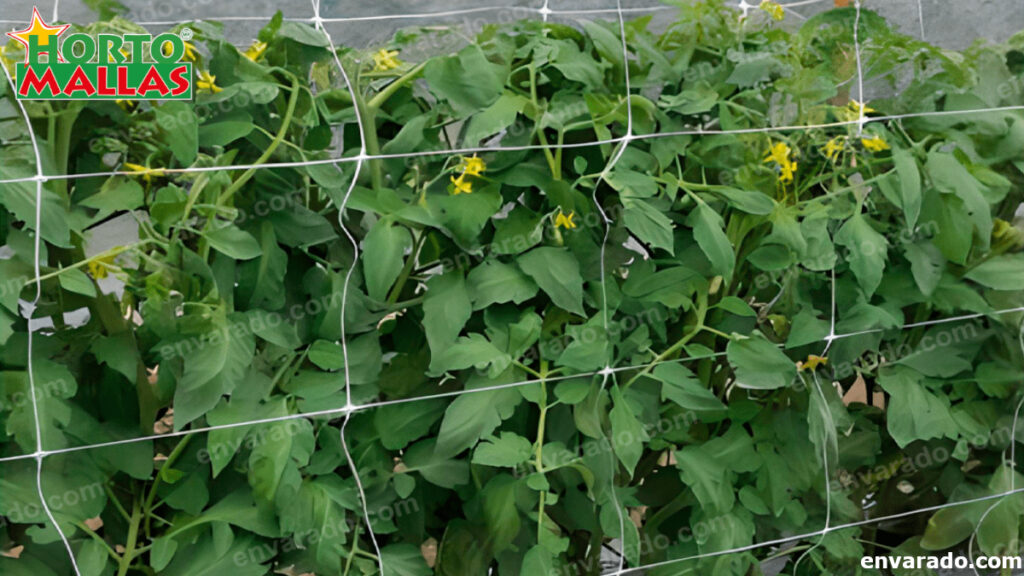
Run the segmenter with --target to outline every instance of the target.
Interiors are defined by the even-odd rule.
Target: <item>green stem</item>
[[[417,239],[409,256],[404,265],[400,275],[391,292],[387,299],[387,303],[392,305],[397,302],[402,290],[414,268],[417,256],[427,234],[422,234]]]
[[[535,130],[539,140],[543,146],[543,152],[548,163],[554,180],[561,180],[561,173],[560,166],[557,162],[548,144],[544,131],[539,122],[542,116],[536,89],[536,67],[532,64],[528,67],[530,82],[530,93],[531,99],[535,112],[538,116],[538,121]]]
[[[170,469],[178,458],[188,445],[192,437],[191,435],[185,435],[178,443],[167,458],[163,463],[152,484],[146,498],[144,508],[145,512],[144,529],[146,536],[150,537],[150,521],[154,507],[153,505],[162,476],[166,470]]]
[[[109,484],[104,484],[104,489],[107,495],[109,500],[113,502],[117,510],[126,522],[130,522],[130,516],[123,506],[120,502],[116,495],[113,491]]]
[[[417,76],[424,68],[427,62],[421,62],[379,92],[367,102],[368,106],[374,109],[380,109],[383,105],[398,89],[407,84]]]
[[[133,507],[124,554],[121,558],[118,571],[116,576],[125,576],[130,568],[131,562],[135,555],[135,549],[138,538],[140,522],[142,518],[140,503],[139,499],[136,495],[133,499]]]
[[[126,246],[115,247],[87,259],[81,260],[73,264],[48,274],[42,275],[38,278],[38,281],[45,281],[57,277],[67,271],[80,268],[85,266],[92,262],[120,254],[129,250],[141,247],[145,245],[155,243],[151,240],[145,240]],[[35,284],[35,278],[31,281]]]
[[[102,545],[113,560],[118,563],[122,562],[122,557],[116,553],[102,537],[83,523],[75,521],[74,524],[77,528],[83,531],[93,539]]]
[[[343,576],[348,576],[350,571],[353,560],[359,548],[358,546],[360,529],[360,525],[356,524],[353,535],[352,536],[353,540],[349,555],[346,559]]]
[[[538,375],[540,382],[541,391],[539,400],[540,412],[535,450],[535,466],[537,473],[543,474],[543,448],[546,424],[547,400],[547,395],[546,380],[548,369],[548,365],[546,360],[541,360],[540,371]],[[537,528],[537,539],[540,543],[543,538],[543,525],[545,510],[546,491],[541,491],[539,497]]]
[[[702,293],[698,293],[697,321],[693,329],[660,354],[639,372],[626,382],[623,388],[629,388],[635,381],[649,373],[655,367],[664,361],[670,356],[679,351],[688,342],[705,328],[704,323],[707,312],[707,295]]]
[[[291,91],[285,115],[282,120],[281,126],[271,143],[260,157],[217,198],[217,205],[224,205],[256,172],[258,166],[266,163],[284,140],[294,116],[300,92],[298,79],[293,77]]]

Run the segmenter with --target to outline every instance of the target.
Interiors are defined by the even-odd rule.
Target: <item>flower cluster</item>
[[[456,170],[460,172],[459,177],[452,176],[451,178],[453,195],[464,193],[468,194],[472,193],[472,181],[467,180],[467,176],[474,177],[478,177],[483,173],[486,168],[486,163],[475,155],[467,158],[462,158],[460,163]]]
[[[793,182],[794,175],[798,168],[798,163],[791,159],[792,150],[785,142],[777,142],[769,147],[764,162],[767,163],[775,163],[779,171],[778,181],[782,184],[788,184]]]

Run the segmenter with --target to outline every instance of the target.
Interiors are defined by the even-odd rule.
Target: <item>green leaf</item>
[[[681,477],[686,486],[691,489],[703,508],[712,511],[727,512],[733,508],[735,497],[728,472],[724,466],[704,447],[700,445],[689,445],[675,452],[676,465],[680,470]]]
[[[506,91],[501,97],[487,108],[474,115],[469,122],[464,135],[464,141],[467,146],[474,147],[479,145],[481,139],[501,132],[513,124],[517,116],[529,102],[526,98]]]
[[[432,571],[427,564],[419,547],[409,544],[391,544],[381,549],[381,555],[384,568],[384,576],[432,576]]]
[[[417,440],[427,434],[436,422],[440,420],[446,408],[446,401],[426,399],[422,401],[382,406],[374,412],[374,425],[384,447],[390,450],[401,450],[411,442]]]
[[[98,541],[90,539],[85,541],[79,549],[76,555],[76,561],[81,576],[101,576],[104,572],[107,566],[109,557],[105,547]]]
[[[76,268],[70,268],[61,271],[59,278],[59,282],[62,288],[68,291],[94,298],[96,297],[96,291],[92,279],[80,269]]]
[[[688,89],[683,90],[677,94],[668,96],[662,95],[659,101],[660,105],[665,109],[673,111],[683,115],[697,114],[710,111],[717,103],[720,96],[707,81],[701,80]]]
[[[494,552],[498,553],[509,548],[519,532],[521,525],[521,521],[516,503],[516,491],[518,483],[516,479],[506,474],[501,474],[492,478],[480,493],[483,504],[483,516],[487,526]]]
[[[514,467],[530,458],[532,454],[532,445],[530,441],[512,432],[501,432],[498,438],[493,437],[479,444],[473,454],[472,463],[498,467]]]
[[[736,373],[736,385],[742,388],[761,389],[761,390],[782,388],[791,385],[796,377],[796,365],[778,347],[762,337],[756,334],[752,337],[740,340],[731,340],[727,346],[727,358]]]
[[[322,32],[317,30],[310,26],[290,21],[283,21],[277,34],[281,37],[290,39],[305,45],[322,48],[329,46],[329,42],[327,36]]]
[[[735,256],[730,242],[724,231],[724,222],[719,214],[705,203],[698,203],[695,209],[688,217],[687,222],[694,230],[694,236],[698,244],[711,263],[713,271],[729,282],[735,266]]]
[[[713,307],[721,309],[740,317],[755,317],[756,313],[746,301],[734,296],[726,296],[717,304]]]
[[[123,375],[130,382],[135,383],[138,377],[139,361],[133,353],[126,353],[126,351],[134,349],[134,344],[129,334],[123,333],[109,336],[99,336],[92,342],[90,349],[98,361],[106,364],[112,369]]]
[[[481,438],[491,435],[502,421],[512,416],[513,410],[522,402],[522,397],[516,389],[503,389],[466,393],[456,398],[447,408],[437,438],[436,457],[441,458],[450,458],[475,445]]]
[[[461,337],[431,358],[430,369],[430,375],[439,375],[447,371],[465,369],[473,367],[481,371],[491,366],[490,373],[495,375],[503,371],[512,361],[508,354],[497,347],[481,334],[474,333],[465,337]]]
[[[214,576],[228,574],[235,576],[259,576],[265,574],[268,568],[257,562],[241,564],[236,562],[236,556],[240,554],[247,558],[249,553],[257,544],[256,540],[251,534],[238,534],[227,546],[218,546],[213,537],[196,538],[195,543],[180,550],[166,569],[160,573],[170,576]]]
[[[714,189],[714,193],[718,194],[724,197],[728,203],[739,210],[749,214],[760,215],[767,215],[772,213],[775,209],[776,203],[772,198],[760,192],[743,190],[733,188],[722,187]]]
[[[258,259],[246,262],[239,266],[239,279],[237,289],[238,301],[247,302],[249,307],[265,307],[269,310],[276,310],[284,306],[286,298],[285,289],[285,279],[288,262],[288,253],[278,245],[274,224],[265,220],[259,227],[259,240],[262,253]]]
[[[551,64],[568,79],[583,84],[592,89],[599,89],[603,86],[604,73],[603,62],[597,61],[581,51],[572,40],[561,40],[553,43],[556,49]]]
[[[363,252],[361,256],[368,295],[373,299],[382,302],[386,300],[390,289],[402,271],[405,253],[412,248],[412,239],[409,233],[404,227],[394,224],[387,219],[381,219],[375,223],[363,242]]]
[[[538,544],[530,548],[523,557],[522,564],[519,574],[524,574],[546,575],[555,573],[552,553],[543,546]]]
[[[910,263],[913,277],[922,294],[929,297],[933,294],[941,279],[946,266],[946,261],[940,250],[932,242],[921,241],[905,245],[905,256]]]
[[[920,172],[911,152],[899,148],[894,148],[892,154],[897,176],[900,182],[900,195],[902,207],[908,229],[913,230],[920,214],[922,201]]]
[[[674,253],[673,236],[673,226],[671,221],[663,212],[658,210],[645,201],[635,198],[623,197],[622,202],[625,208],[623,220],[627,228],[641,240],[656,248],[664,249],[670,253]]]
[[[250,234],[233,225],[230,225],[208,232],[204,236],[212,248],[236,260],[247,260],[255,258],[262,254],[262,249],[256,239]]]
[[[472,315],[469,296],[461,270],[453,270],[441,275],[432,277],[427,283],[427,291],[423,306],[424,315],[423,325],[429,347],[433,357],[440,357],[457,338],[463,327]]]
[[[868,219],[859,213],[845,223],[836,235],[836,243],[847,247],[850,266],[861,288],[868,297],[873,295],[881,281],[886,262],[888,241],[872,227]]]
[[[697,412],[723,412],[727,407],[715,396],[713,392],[703,385],[687,367],[677,363],[664,363],[659,365],[652,371],[652,376],[662,382],[661,395],[661,400],[670,400],[685,409]]]
[[[409,447],[404,454],[403,463],[407,472],[418,472],[429,482],[443,488],[451,489],[469,481],[469,464],[463,460],[455,460],[438,455],[435,451],[436,440],[431,438],[417,443]]]
[[[277,422],[260,426],[254,432],[262,441],[254,442],[254,446],[249,456],[249,482],[256,497],[269,501],[274,501],[281,483],[286,481],[286,470],[290,468],[293,475],[298,473],[297,467],[307,464],[315,444],[312,425],[307,419]]]
[[[323,370],[332,371],[340,370],[345,367],[344,352],[340,344],[323,340],[317,340],[308,348],[308,359],[315,365]]]
[[[155,115],[156,121],[163,131],[164,139],[176,160],[183,166],[190,166],[195,160],[198,154],[198,126],[199,122],[192,105],[177,101],[169,101],[155,107]]]
[[[431,59],[424,69],[424,77],[432,92],[444,101],[449,102],[457,118],[465,118],[491,105],[502,95],[507,71],[505,67],[490,62],[480,47],[472,43],[456,55]]]
[[[490,247],[494,254],[518,254],[530,249],[541,241],[543,237],[543,217],[522,206],[517,206],[503,219],[494,220],[495,234]]]
[[[902,448],[914,441],[946,437],[953,439],[958,438],[958,428],[950,412],[948,399],[944,396],[936,396],[923,385],[920,375],[910,369],[901,367],[883,368],[879,375],[877,382],[891,396],[887,411],[887,428],[894,441]]]
[[[80,201],[80,205],[100,210],[100,216],[117,212],[137,209],[144,205],[144,190],[140,183],[135,179],[122,176],[114,176],[104,182],[98,192]]]
[[[225,317],[220,312],[209,331],[194,336],[174,345],[174,349],[181,353],[184,363],[184,371],[177,385],[174,396],[175,417],[174,424],[176,430],[181,430],[190,422],[201,416],[214,407],[223,395],[231,392],[245,377],[246,372],[252,361],[255,349],[255,340],[243,315],[235,314]]]
[[[537,284],[516,267],[494,259],[488,259],[469,272],[468,283],[469,298],[473,303],[473,310],[485,309],[493,304],[510,302],[521,304],[536,295],[538,290]]]
[[[541,247],[519,256],[517,262],[520,268],[536,282],[539,287],[547,293],[555,305],[567,311],[582,316],[584,312],[582,302],[582,278],[580,274],[578,262],[568,250],[551,247]]]
[[[954,155],[950,153],[933,151],[928,154],[926,169],[936,188],[942,193],[956,195],[964,203],[965,213],[973,225],[976,239],[981,249],[988,249],[993,223],[990,206],[980,188],[980,183]]]
[[[964,337],[976,335],[969,325],[965,331],[955,329],[951,330],[941,326],[931,329],[922,337],[918,346],[911,352],[895,360],[893,363],[911,367],[925,376],[949,378],[962,372],[972,370],[973,365],[970,360],[973,356],[972,340],[976,341],[977,337]]]
[[[625,468],[632,474],[643,453],[644,443],[650,439],[642,424],[633,413],[619,389],[618,385],[614,385],[611,389],[611,394],[614,405],[609,414],[613,444],[616,455]]]
[[[998,255],[985,261],[969,270],[964,277],[990,288],[998,290],[1020,290],[1024,284],[1024,253]]]

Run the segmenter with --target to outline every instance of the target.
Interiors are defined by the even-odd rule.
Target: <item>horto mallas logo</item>
[[[32,22],[24,29],[6,34],[23,45],[26,53],[25,61],[17,63],[15,72],[16,98],[27,100],[191,100],[193,92],[192,64],[182,61],[185,54],[185,41],[191,38],[191,30],[185,29],[181,34],[165,33],[154,36],[147,34],[96,34],[74,33],[61,40],[62,35],[71,25],[50,25],[43,21],[37,9],[33,8]]]

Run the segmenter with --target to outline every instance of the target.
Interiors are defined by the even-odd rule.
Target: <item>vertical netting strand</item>
[[[340,336],[343,354],[344,378],[346,402],[343,421],[339,433],[342,446],[359,495],[366,529],[375,550],[380,574],[384,574],[383,556],[372,526],[366,494],[358,469],[347,442],[346,433],[353,411],[350,368],[347,335],[345,326],[348,290],[353,273],[361,255],[358,242],[346,226],[344,220],[346,206],[358,180],[367,153],[364,119],[358,103],[358,86],[354,86],[338,54],[338,50],[329,31],[325,27],[320,12],[320,0],[312,0],[314,12],[313,20],[315,27],[325,35],[334,60],[351,96],[360,138],[360,149],[352,179],[339,207],[338,221],[340,226],[353,248],[353,260],[343,282],[340,310]],[[358,530],[353,533],[353,539],[358,539]]]
[[[35,188],[35,199],[33,249],[33,265],[35,292],[33,299],[27,307],[26,320],[28,329],[27,336],[27,371],[35,434],[36,450],[32,456],[36,461],[36,487],[42,509],[53,526],[68,553],[72,568],[77,576],[82,576],[69,541],[56,519],[46,499],[42,485],[42,476],[44,460],[48,453],[44,450],[38,400],[36,392],[34,362],[34,331],[32,323],[32,317],[42,297],[41,274],[41,237],[42,201],[44,186],[46,182],[38,140],[33,129],[30,116],[22,101],[15,99],[20,113],[25,120],[26,128],[33,150],[36,165]],[[1,65],[13,95],[16,91],[16,85],[5,65]]]

